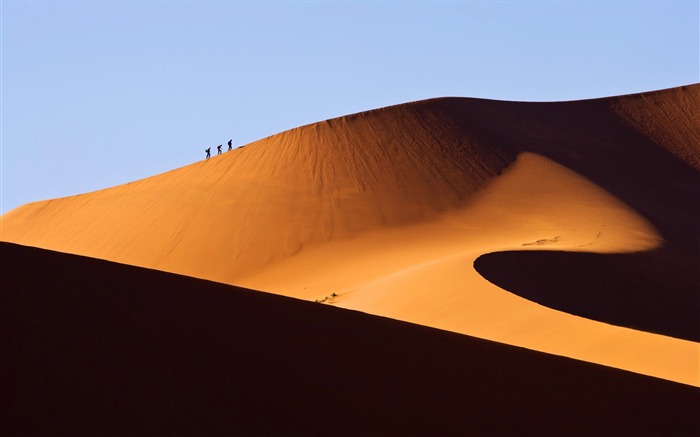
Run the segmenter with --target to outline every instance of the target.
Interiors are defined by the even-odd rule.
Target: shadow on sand
[[[547,307],[584,317],[612,324],[700,342],[700,322],[697,316],[700,312],[699,277],[687,260],[673,255],[662,248],[651,252],[627,254],[601,254],[554,251],[512,251],[484,254],[474,262],[475,269],[485,278],[501,288]]]

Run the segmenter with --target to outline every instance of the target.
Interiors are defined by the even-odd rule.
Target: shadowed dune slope
[[[523,140],[525,149],[542,154],[584,175],[621,199],[650,221],[660,232],[664,240],[663,246],[649,252],[626,255],[602,255],[577,253],[513,251],[485,255],[474,265],[485,277],[503,288],[544,305],[597,320],[700,342],[700,277],[697,273],[700,255],[700,85],[648,93],[572,103],[578,107],[571,113],[563,109],[570,103],[541,104],[548,121],[567,131],[567,136],[554,135],[549,141],[532,134],[542,120],[535,105],[517,115],[508,132],[509,137],[514,133]],[[483,112],[470,114],[482,127],[495,118]],[[490,138],[497,142],[498,129],[486,129]],[[557,105],[563,110],[557,114],[548,111]],[[503,103],[489,102],[494,108]]]
[[[182,276],[67,254],[2,243],[0,249],[2,267],[0,400],[3,412],[0,427],[2,435],[141,435],[145,434],[214,435],[691,435],[700,432],[697,410],[700,405],[700,390],[693,387],[397,321]]]
[[[627,254],[602,254],[571,252],[513,251],[491,253],[480,256],[473,265],[481,275],[498,286],[531,300],[562,311],[618,325],[656,332],[700,342],[700,321],[698,317],[700,305],[700,287],[692,278],[677,275],[678,265],[654,252]]]

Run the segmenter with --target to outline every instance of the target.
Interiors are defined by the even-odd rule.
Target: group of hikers
[[[209,159],[211,156],[211,147],[210,147],[206,149],[205,148],[206,155],[206,159]],[[223,154],[222,153],[222,146],[224,145],[218,145],[217,148],[217,155]],[[227,152],[232,150],[232,139],[230,139],[227,144],[228,144],[228,148]]]

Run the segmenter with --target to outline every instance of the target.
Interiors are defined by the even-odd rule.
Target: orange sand
[[[673,336],[616,326],[551,309],[497,287],[474,270],[473,262],[484,253],[514,250],[550,250],[621,254],[647,251],[678,266],[674,274],[683,284],[667,292],[685,308],[697,305],[697,277],[691,267],[697,261],[698,207],[694,203],[698,180],[700,85],[640,95],[565,103],[521,103],[466,99],[436,99],[375,110],[297,128],[261,140],[234,151],[163,174],[102,191],[25,205],[2,216],[2,240],[183,274],[339,306],[619,368],[700,387],[700,349],[693,332]],[[680,311],[666,315],[669,319],[682,316]]]

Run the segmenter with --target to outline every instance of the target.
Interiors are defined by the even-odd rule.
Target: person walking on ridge
[[[232,149],[232,139],[230,139],[227,144],[228,144],[228,150],[226,151],[231,151]]]
[[[222,152],[222,145],[218,145],[217,148],[217,155],[220,155]]]
[[[210,153],[211,149],[210,147],[206,149],[205,150],[206,154],[206,158],[204,159],[209,159],[211,155]]]

